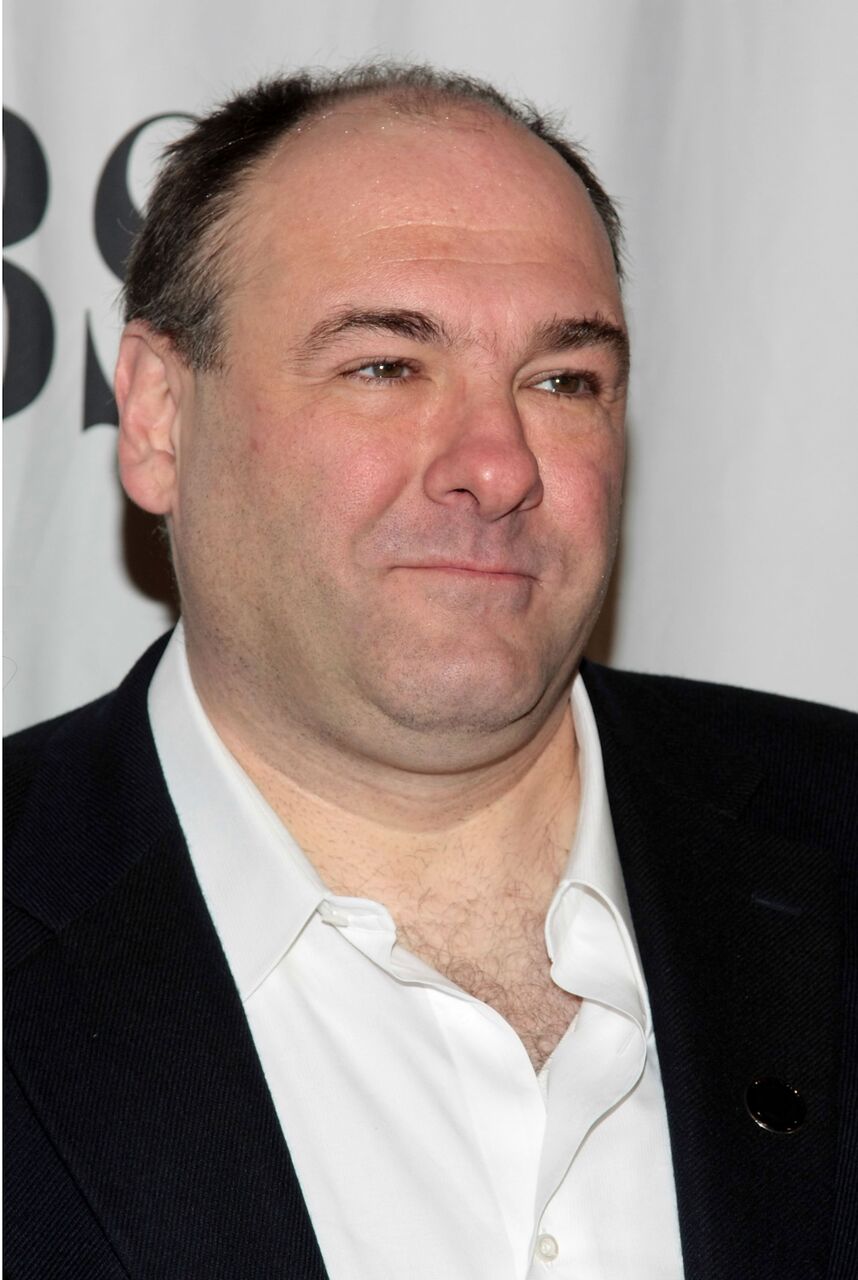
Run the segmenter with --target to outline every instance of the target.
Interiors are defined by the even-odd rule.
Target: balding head
[[[166,163],[153,190],[144,222],[129,259],[124,291],[126,320],[143,319],[153,331],[165,334],[192,368],[213,368],[223,358],[222,302],[229,292],[241,247],[234,233],[240,221],[243,189],[261,164],[280,148],[287,135],[304,131],[336,109],[371,98],[396,115],[444,120],[452,109],[475,119],[488,113],[514,121],[553,150],[579,178],[606,232],[618,277],[621,273],[621,228],[616,210],[580,151],[561,135],[552,122],[527,104],[515,103],[485,82],[420,66],[374,64],[336,73],[316,74],[305,72],[264,81],[197,120],[192,130],[168,150]]]

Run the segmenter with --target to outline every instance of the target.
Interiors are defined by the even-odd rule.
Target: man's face
[[[247,185],[230,244],[237,255],[236,282],[224,304],[225,370],[198,376],[181,424],[178,491],[170,522],[191,655],[205,685],[239,693],[251,715],[410,768],[456,767],[509,751],[536,731],[562,696],[603,598],[616,543],[623,453],[624,359],[613,329],[622,330],[622,309],[607,236],[579,181],[556,154],[522,129],[483,113],[455,109],[432,120],[401,114],[381,103],[347,103],[288,138]]]

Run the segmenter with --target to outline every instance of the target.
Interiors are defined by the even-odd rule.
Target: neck
[[[206,708],[223,741],[303,849],[332,893],[373,898],[400,912],[430,895],[440,907],[472,892],[510,894],[523,881],[548,901],[566,860],[574,832],[578,806],[577,747],[568,697],[564,697],[530,740],[501,760],[449,773],[421,774],[357,759],[326,744],[290,740],[276,756],[258,747],[244,725],[240,732],[220,706]]]

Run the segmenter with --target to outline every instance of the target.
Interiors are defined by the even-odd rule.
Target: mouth
[[[440,592],[440,599],[452,593],[452,598],[504,602],[508,605],[522,604],[529,600],[536,581],[535,575],[518,566],[494,562],[475,562],[468,560],[434,560],[402,564],[394,567],[409,571],[413,584],[423,583],[433,596]]]
[[[441,561],[400,565],[396,567],[427,573],[450,575],[455,575],[464,579],[518,582],[532,579],[533,575],[521,569],[505,565],[487,564],[478,564],[462,561]]]

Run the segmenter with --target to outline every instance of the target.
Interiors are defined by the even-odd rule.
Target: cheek
[[[621,501],[623,462],[622,441],[609,438],[589,448],[577,450],[574,456],[556,459],[546,481],[546,499],[570,535],[577,554],[598,553],[603,549],[612,550]]]
[[[408,481],[409,463],[402,438],[372,430],[372,425],[320,406],[306,405],[287,414],[265,411],[264,405],[254,416],[245,461],[251,489],[259,495],[268,516],[287,511],[301,524],[298,536],[311,541],[315,537],[329,543],[336,535],[341,541],[373,524],[394,503]]]

